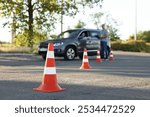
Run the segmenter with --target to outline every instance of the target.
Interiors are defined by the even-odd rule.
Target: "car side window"
[[[88,37],[88,32],[87,31],[83,31],[79,36],[79,39],[86,39],[84,38]]]
[[[96,31],[91,31],[90,33],[91,39],[100,39],[100,34]]]

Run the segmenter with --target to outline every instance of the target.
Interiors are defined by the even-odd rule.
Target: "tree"
[[[63,30],[63,16],[65,15],[69,16],[67,15],[71,16],[75,15],[79,12],[83,12],[80,10],[82,6],[83,8],[87,7],[91,7],[91,8],[96,5],[97,6],[101,6],[101,4],[103,0],[67,0],[70,2],[72,1],[73,2],[69,4],[71,4],[72,8],[73,8],[71,13],[63,13],[66,11],[64,7],[64,4],[65,0],[59,0],[60,2],[60,6],[61,4],[62,11],[60,15],[60,19],[59,17],[61,24],[61,33]]]
[[[77,24],[76,23],[75,28],[85,28],[83,27],[87,25],[83,22],[79,20]]]
[[[18,34],[19,35],[15,35],[17,36],[14,38],[14,44],[19,47],[23,46],[27,47],[29,42],[28,41],[28,37],[27,39],[28,35],[28,31],[27,30],[23,32]],[[46,34],[47,33],[36,31],[35,29],[34,34],[34,38],[33,42],[35,45],[39,44],[39,42],[46,40],[48,38]]]
[[[118,34],[118,29],[110,25],[109,27],[108,25],[109,36],[112,41],[120,39],[119,35]]]
[[[143,34],[142,31],[140,35],[139,33],[139,39],[142,40],[147,41],[145,42],[150,42],[150,31],[143,31]]]
[[[120,39],[118,32],[117,26],[119,25],[117,21],[113,18],[112,17],[110,14],[106,14],[106,22],[108,26],[109,35],[111,40],[114,41],[112,40],[116,40]]]
[[[54,0],[51,1],[47,0],[0,0],[1,5],[0,9],[5,17],[12,17],[12,13],[13,14],[15,15],[15,19],[17,23],[16,23],[14,29],[14,24],[10,23],[9,24],[13,26],[11,27],[15,30],[16,27],[16,30],[17,28],[18,32],[27,31],[28,29],[28,46],[31,47],[33,46],[33,40],[34,26],[37,25],[38,25],[38,28],[42,29],[43,26],[51,27],[52,23],[50,22],[54,21],[54,17],[51,16],[54,14],[54,11],[59,11],[59,7],[55,2]],[[47,22],[48,20],[48,24]]]
[[[111,40],[115,40],[120,39],[120,38],[118,34],[118,29],[116,28],[118,25],[117,21],[114,19],[108,14],[102,13],[103,12],[98,12],[94,14],[92,14],[90,15],[92,19],[94,24],[97,28],[97,29],[101,29],[100,28],[103,22],[104,23],[107,25],[108,33],[109,31],[109,36]],[[106,20],[102,22],[102,19],[104,19]]]
[[[57,15],[61,14],[62,15],[74,15],[79,11],[78,6],[79,5],[86,6],[91,6],[94,4],[99,4],[102,0],[60,0],[0,0],[0,10],[4,16],[8,18],[9,17],[14,18],[15,23],[12,25],[13,24],[9,22],[6,24],[10,24],[15,32],[16,29],[18,31],[16,32],[28,31],[28,36],[27,34],[28,40],[27,38],[28,46],[31,47],[33,46],[34,33],[34,29],[45,30],[47,31],[52,29],[53,27],[54,29],[54,23],[58,22],[57,21]]]
[[[150,31],[149,30],[147,31],[141,31],[137,33],[137,40],[142,40],[146,42],[150,42]],[[129,38],[130,40],[134,40],[134,35],[131,35]]]
[[[105,13],[97,12],[99,13],[91,14],[92,20],[93,18],[93,22],[96,26],[98,30],[100,28],[102,24],[101,25],[101,20],[104,14]]]

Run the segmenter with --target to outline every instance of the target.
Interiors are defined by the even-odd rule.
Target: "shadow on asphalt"
[[[118,88],[106,87],[88,86],[83,85],[67,84],[61,84],[59,85],[63,88],[67,88],[64,91],[60,92],[46,93],[33,91],[32,89],[37,87],[41,84],[39,82],[13,81],[6,81],[2,80],[1,82],[0,80],[0,100],[149,100],[150,98],[150,90],[144,90],[124,88]]]

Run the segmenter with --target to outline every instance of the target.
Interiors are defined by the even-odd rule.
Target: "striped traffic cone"
[[[97,52],[96,62],[102,62],[100,54],[100,51],[98,49]]]
[[[90,69],[91,68],[88,61],[87,49],[85,47],[83,57],[82,64],[80,68],[81,69]]]
[[[43,80],[41,84],[38,88],[34,88],[32,89],[36,91],[47,92],[56,92],[64,90],[64,89],[59,86],[57,82],[56,73],[55,59],[54,56],[54,48],[52,43],[49,43],[48,48],[46,60],[45,65],[44,71]]]
[[[113,61],[114,60],[114,56],[111,50],[109,57],[109,61]]]

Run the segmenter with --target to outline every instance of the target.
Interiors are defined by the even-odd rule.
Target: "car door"
[[[89,34],[90,36],[89,31],[82,31],[79,36],[78,39],[78,50],[79,54],[81,51],[82,53],[85,47],[87,50],[88,50],[90,46],[90,38]]]
[[[97,52],[97,51],[100,47],[100,37],[99,39],[100,32],[96,30],[93,30],[89,31],[89,41],[88,39],[87,43],[90,43],[86,45],[89,46],[89,48],[88,46],[89,52]]]

